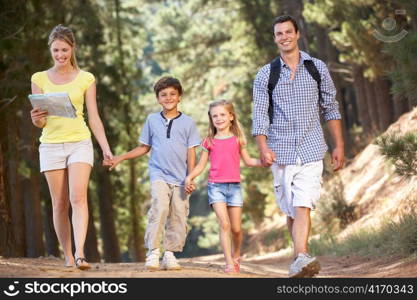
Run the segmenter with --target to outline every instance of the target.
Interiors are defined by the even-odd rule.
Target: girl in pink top
[[[215,211],[220,228],[220,242],[224,253],[226,265],[224,271],[228,273],[240,272],[240,248],[242,240],[241,223],[241,217],[243,201],[240,184],[240,158],[242,158],[246,166],[261,166],[260,160],[251,158],[245,149],[246,141],[244,134],[238,121],[232,104],[224,99],[210,103],[209,108],[209,133],[202,143],[203,150],[198,163],[191,173],[185,178],[186,192],[190,193],[196,188],[192,180],[202,173],[209,159],[210,165],[208,184],[208,189],[209,203]]]

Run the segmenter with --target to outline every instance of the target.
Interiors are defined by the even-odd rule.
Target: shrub
[[[357,216],[355,212],[355,205],[351,204],[348,204],[344,196],[344,186],[342,181],[338,175],[334,180],[329,181],[326,186],[328,191],[327,193],[323,194],[318,204],[317,214],[319,226],[322,230],[325,229],[329,232],[336,232],[342,229],[346,228],[347,225],[357,219]]]
[[[383,135],[376,139],[375,144],[379,146],[381,153],[385,156],[391,161],[392,161],[398,174],[407,177],[409,177],[417,175],[417,132],[408,132],[402,136],[397,133]]]

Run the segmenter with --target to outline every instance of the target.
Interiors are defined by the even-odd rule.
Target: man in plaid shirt
[[[279,80],[272,93],[272,123],[268,113],[269,104],[268,87],[271,65],[267,64],[260,69],[254,81],[253,92],[253,128],[252,133],[256,140],[259,147],[261,159],[264,166],[271,166],[274,177],[274,185],[277,202],[280,208],[287,216],[287,225],[294,244],[294,260],[289,269],[289,277],[312,277],[320,271],[320,265],[316,258],[309,255],[307,245],[311,226],[310,211],[315,208],[315,202],[320,198],[321,180],[323,168],[323,158],[327,149],[320,121],[320,112],[326,122],[336,147],[332,150],[332,164],[335,171],[342,169],[344,162],[344,143],[342,134],[341,117],[335,97],[336,91],[328,70],[324,62],[318,59],[310,57],[307,53],[300,51],[297,42],[300,36],[296,21],[290,16],[281,16],[276,18],[273,24],[273,31],[274,41],[280,51],[281,69]],[[320,75],[321,81],[320,85],[321,97],[319,97],[318,84],[307,69],[305,63],[308,59],[312,61]]]

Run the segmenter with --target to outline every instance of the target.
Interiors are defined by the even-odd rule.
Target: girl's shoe
[[[237,258],[235,258],[234,261],[234,269],[236,273],[239,273],[240,272],[240,268],[241,258],[239,257]]]
[[[234,265],[232,265],[226,264],[224,269],[224,273],[225,273],[229,274],[237,272],[235,270],[235,269]]]

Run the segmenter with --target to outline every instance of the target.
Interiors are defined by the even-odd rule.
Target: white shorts
[[[288,216],[295,219],[295,207],[308,207],[313,210],[315,209],[315,203],[320,197],[323,167],[323,162],[322,160],[302,165],[298,159],[298,165],[279,165],[275,163],[271,166],[274,179],[274,186],[277,203],[282,211]]]
[[[67,168],[71,163],[80,162],[86,163],[93,166],[94,158],[94,153],[91,138],[89,138],[78,142],[60,143],[41,143],[39,147],[40,161],[40,171],[43,172],[52,170],[63,169]]]

